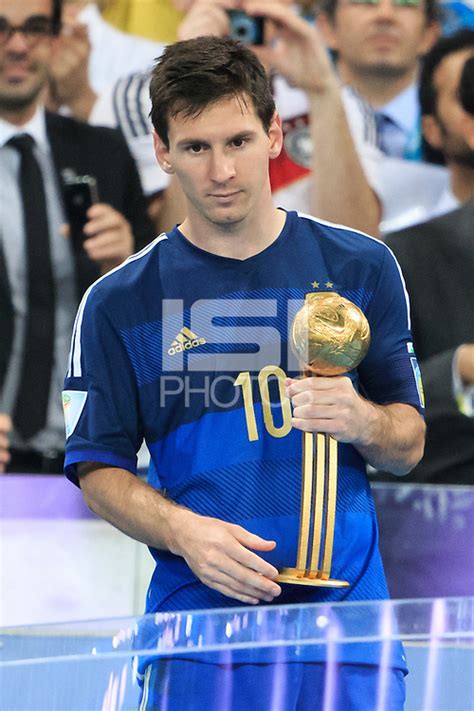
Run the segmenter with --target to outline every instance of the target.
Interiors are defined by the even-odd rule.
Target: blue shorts
[[[139,707],[139,711],[372,711],[403,711],[405,696],[404,671],[392,668],[386,669],[383,676],[376,666],[339,663],[331,666],[316,662],[289,662],[262,664],[216,664],[186,659],[164,658],[151,663],[146,669]]]

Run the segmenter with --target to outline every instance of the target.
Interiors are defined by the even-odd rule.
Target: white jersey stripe
[[[121,264],[108,272],[93,283],[86,291],[80,303],[74,325],[68,361],[68,366],[67,377],[82,377],[81,356],[81,333],[83,316],[88,297],[94,287],[112,274],[122,269],[128,264],[141,258],[147,254],[159,243],[167,238],[167,233],[162,233],[153,240],[152,242],[137,253],[132,255]]]
[[[362,236],[379,243],[388,251],[394,261],[398,271],[405,297],[405,301],[407,313],[407,324],[409,329],[411,330],[411,320],[409,296],[401,268],[392,250],[382,241],[366,233],[344,225],[333,223],[298,211],[299,216],[332,228],[340,229],[354,233]]]

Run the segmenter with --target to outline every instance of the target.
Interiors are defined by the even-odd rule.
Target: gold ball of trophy
[[[334,292],[308,293],[303,306],[298,312],[293,322],[290,340],[292,350],[308,371],[317,375],[326,376],[340,375],[353,369],[360,363],[367,353],[370,343],[370,328],[364,313],[354,303]]]

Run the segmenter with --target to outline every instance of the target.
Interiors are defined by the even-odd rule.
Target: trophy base
[[[303,571],[296,568],[282,568],[276,580],[276,582],[311,586],[333,588],[340,588],[349,587],[350,583],[344,580],[328,579],[317,577],[317,573],[306,574],[304,570]]]

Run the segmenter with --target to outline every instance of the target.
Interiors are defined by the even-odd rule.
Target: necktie
[[[406,137],[402,129],[388,116],[382,112],[376,112],[375,117],[377,132],[377,140],[378,146],[383,153],[388,156],[400,158],[404,157],[406,146]]]
[[[27,308],[25,324],[25,331],[19,385],[13,415],[14,428],[26,440],[45,427],[46,421],[54,355],[54,322],[55,318],[54,303],[54,288],[49,239],[49,229],[42,173],[33,151],[34,141],[31,136],[24,134],[12,138],[8,143],[20,153],[19,186],[22,200],[26,248],[27,276]]]

